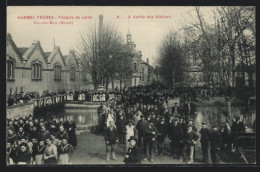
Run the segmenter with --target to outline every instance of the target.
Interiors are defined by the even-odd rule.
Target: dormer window
[[[32,79],[42,79],[42,62],[38,61],[40,60],[35,60],[37,61],[32,62]]]

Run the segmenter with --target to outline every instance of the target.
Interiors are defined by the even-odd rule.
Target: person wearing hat
[[[118,113],[118,119],[116,120],[117,124],[116,122],[116,127],[118,132],[119,140],[120,143],[125,144],[125,140],[126,128],[126,121],[125,117],[122,113],[122,111]]]
[[[156,128],[159,130],[157,131],[161,134],[158,137],[158,141],[157,146],[159,155],[162,156],[163,152],[165,138],[167,134],[167,123],[165,121],[165,116],[161,116],[161,120],[160,121],[156,126]]]
[[[207,124],[206,122],[202,122],[202,127],[200,131],[198,132],[201,134],[201,138],[200,140],[201,144],[201,148],[203,157],[203,162],[208,163],[209,159],[208,156],[209,158],[208,153],[209,155],[208,149],[209,151],[209,142],[211,133],[209,129],[207,128]]]
[[[245,133],[246,129],[244,125],[240,120],[240,116],[236,115],[232,124],[231,131],[231,141],[233,145],[232,144],[232,148],[235,148],[237,144],[237,139],[241,134]]]
[[[181,126],[177,123],[179,122],[177,118],[174,118],[173,121],[173,123],[171,127],[170,126],[170,131],[167,132],[170,133],[171,133],[169,140],[170,141],[170,145],[172,149],[171,148],[171,153],[172,157],[178,158],[181,159],[180,145],[181,141],[183,138],[184,133]]]
[[[110,125],[106,128],[105,133],[106,149],[106,161],[109,161],[110,159],[110,154],[112,154],[112,159],[115,160],[116,160],[115,154],[116,144],[118,142],[118,138],[117,127],[116,129],[115,125],[113,121],[110,121],[109,124]]]
[[[145,126],[145,135],[144,137],[146,145],[146,152],[145,150],[146,156],[144,160],[145,161],[149,159],[152,163],[153,162],[154,154],[155,140],[159,134],[159,133],[155,126],[154,125],[152,120],[151,120],[147,122],[149,123]]]
[[[210,136],[210,152],[212,163],[213,164],[219,164],[220,162],[220,150],[222,142],[222,139],[220,133],[218,131],[217,125],[212,125],[212,130],[213,130]]]
[[[187,123],[188,121],[187,125],[191,125],[194,132],[197,132],[198,130],[194,124],[194,120],[192,118],[188,118]]]
[[[125,155],[124,161],[122,161],[126,164],[140,164],[142,163],[141,158],[141,151],[137,145],[137,138],[135,136],[131,136],[129,140],[127,141],[130,142],[130,147],[128,149],[127,153]]]
[[[116,124],[116,114],[114,112],[112,107],[114,106],[110,106],[111,108],[107,111],[109,112],[105,114],[105,123],[107,128],[109,126],[109,122],[112,121]]]
[[[147,120],[146,120],[144,115],[139,116],[142,118],[137,122],[136,128],[138,131],[138,145],[140,149],[142,145],[142,141],[143,142],[143,146],[144,144],[144,139],[145,125],[147,125]],[[143,147],[144,151],[145,150],[145,146],[144,145]]]
[[[188,156],[189,160],[190,161],[187,161],[188,164],[192,164],[193,163],[194,155],[194,151],[196,143],[196,141],[199,137],[195,131],[193,131],[192,127],[193,126],[189,124],[187,127],[187,131],[184,136],[184,141],[185,145],[187,148],[187,152],[186,156]],[[183,157],[185,158],[183,159],[187,159],[187,157]]]
[[[126,126],[126,151],[127,151],[130,145],[128,141],[129,138],[130,140],[130,137],[135,135],[136,134],[135,127],[133,124],[133,120],[128,120],[128,124]]]

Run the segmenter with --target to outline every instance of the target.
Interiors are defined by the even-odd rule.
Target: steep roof
[[[48,61],[51,62],[52,62],[58,52],[59,54],[60,52],[62,60],[65,66],[66,64],[64,57],[61,52],[60,49],[60,47],[59,46],[55,46],[52,52],[47,52],[45,53],[47,58],[48,58]]]
[[[15,52],[21,61],[23,60],[23,57],[21,53],[14,42],[10,33],[7,33],[6,41],[11,44],[12,47],[14,48]]]
[[[27,51],[29,47],[18,47],[18,49],[22,55]]]
[[[28,60],[36,48],[37,47],[39,48],[40,52],[44,59],[47,64],[48,62],[48,61],[47,57],[42,48],[39,41],[38,40],[34,40],[36,41],[33,41],[32,45],[29,47],[23,55],[23,58],[27,60]]]

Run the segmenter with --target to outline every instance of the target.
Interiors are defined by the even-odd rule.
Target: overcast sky
[[[63,54],[64,55],[68,54],[69,50],[73,48],[78,43],[79,33],[82,32],[87,32],[89,27],[95,23],[98,25],[98,17],[101,13],[104,18],[104,22],[113,22],[117,27],[126,42],[126,35],[129,28],[132,35],[132,39],[136,44],[136,48],[142,51],[143,59],[149,58],[150,62],[153,63],[160,42],[165,34],[172,28],[177,31],[192,20],[191,17],[194,13],[194,7],[128,7],[81,7],[77,6],[63,7],[53,7],[49,6],[35,7],[16,7],[12,6],[7,8],[7,32],[11,34],[13,39],[18,47],[28,47],[32,44],[33,40],[39,40],[45,52],[50,52],[53,48],[55,38],[55,44],[60,47]],[[58,18],[51,21],[73,21],[73,25],[67,24],[60,25],[42,24],[34,24],[34,21],[42,22],[51,20],[40,19],[40,20],[36,18],[38,16],[54,16]],[[92,19],[80,19],[78,20],[74,19],[60,20],[57,16],[92,16]],[[160,15],[169,16],[172,18],[134,19],[133,16],[153,16]],[[35,19],[17,19],[18,16],[34,16]],[[207,14],[211,7],[201,7],[202,13]],[[118,20],[117,15],[122,18]],[[128,15],[130,15],[131,19],[128,19]],[[206,18],[209,15],[205,15]]]

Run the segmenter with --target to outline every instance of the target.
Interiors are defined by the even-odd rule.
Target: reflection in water
[[[72,115],[74,120],[75,120],[77,126],[85,127],[89,127],[96,126],[98,123],[98,115],[96,109],[65,109],[64,112],[64,116],[67,116],[68,114]]]
[[[212,106],[208,107],[197,107],[197,111],[194,121],[195,125],[199,130],[202,127],[201,122],[205,122],[208,123],[208,127],[210,128],[213,123],[220,124],[226,122],[226,119],[222,112],[226,110],[226,107],[222,106]],[[81,109],[83,108],[77,109],[66,109],[66,108],[62,110],[61,115],[62,113],[65,117],[69,114],[70,114],[72,115],[77,125],[79,130],[81,126],[82,127],[88,127],[97,126],[98,124],[98,118],[97,109]],[[231,107],[232,117],[233,120],[234,115],[244,115],[249,113],[247,111],[246,113],[246,108],[241,106],[233,106],[234,107]],[[252,114],[251,114],[246,117],[245,125],[248,127],[251,127],[253,122]]]

